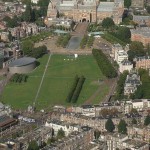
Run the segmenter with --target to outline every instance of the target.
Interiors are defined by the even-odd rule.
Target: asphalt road
[[[81,35],[80,37],[78,36],[72,36],[68,44],[67,49],[72,50],[78,49],[80,45],[80,43],[82,39]]]

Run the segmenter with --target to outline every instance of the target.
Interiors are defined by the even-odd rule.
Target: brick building
[[[150,69],[150,57],[148,56],[145,56],[141,57],[137,57],[133,60],[136,62],[136,69],[142,68],[145,69]]]
[[[142,27],[138,28],[129,30],[131,31],[131,41],[138,41],[142,42],[144,46],[145,46],[150,43],[150,28],[148,27]]]
[[[121,22],[122,22],[122,17],[124,10],[124,1],[122,0],[116,0],[113,2],[103,2],[96,0],[62,0],[54,1],[56,0],[51,0],[49,4],[47,14],[47,18],[45,19],[45,23],[50,22],[54,19],[55,19],[61,14],[66,17],[72,19],[77,22],[101,22],[104,18],[109,17],[111,17],[114,21],[117,25],[118,24]]]
[[[130,61],[126,59],[127,60],[123,60],[119,65],[119,71],[122,73],[126,70],[130,71],[129,72],[133,69],[133,65]]]

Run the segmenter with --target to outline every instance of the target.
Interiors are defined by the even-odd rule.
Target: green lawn
[[[84,75],[86,79],[79,97],[77,104],[82,104],[97,90],[99,86],[96,81],[99,79],[105,80],[105,78],[102,74],[97,65],[93,57],[94,56],[80,56],[75,60],[66,60],[68,59],[66,55],[52,55],[46,74],[44,80],[36,105],[38,109],[45,108],[52,105],[57,104],[61,104],[68,105],[65,100],[67,96],[69,90],[76,74],[80,76]],[[40,82],[42,77],[46,62],[47,62],[48,56],[47,54],[40,59],[39,60],[40,64],[33,72],[29,74],[29,77],[27,83],[19,84],[13,83],[9,83],[6,87],[1,98],[3,102],[11,105],[15,108],[27,108],[28,105],[32,103],[34,99]],[[104,83],[100,86],[102,86],[102,90],[95,99],[92,100],[92,103],[99,103],[102,98],[106,95],[109,89]]]

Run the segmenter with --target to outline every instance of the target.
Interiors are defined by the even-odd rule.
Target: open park
[[[28,74],[28,78],[27,82],[23,83],[16,83],[12,82],[8,83],[3,92],[1,99],[3,103],[9,104],[16,109],[26,109],[28,106],[33,104],[39,88],[45,67],[47,66],[47,69],[45,73],[41,87],[39,91],[35,105],[37,109],[42,109],[50,107],[58,104],[59,105],[61,104],[66,106],[75,105],[86,104],[84,103],[96,104],[103,100],[108,93],[110,87],[105,83],[106,79],[102,74],[93,56],[91,55],[80,55],[75,59],[74,55],[59,55],[53,54],[48,64],[47,63],[48,57],[49,59],[49,54],[45,54],[42,58],[38,59],[40,65],[34,70]],[[74,78],[76,75],[85,77],[85,81],[82,88],[81,92],[77,101],[75,104],[66,102],[66,99],[73,82]]]

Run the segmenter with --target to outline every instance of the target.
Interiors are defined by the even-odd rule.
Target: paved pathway
[[[71,34],[72,35],[79,36],[83,35],[82,36],[86,33],[88,25],[88,23],[84,22],[83,23],[79,23],[76,28],[74,33],[73,31]]]
[[[70,50],[75,50],[79,49],[80,45],[80,43],[83,37],[86,33],[88,25],[88,23],[78,23],[78,24],[74,32],[71,33],[72,36],[68,43],[67,49]]]
[[[45,69],[43,73],[43,75],[38,89],[34,100],[33,103],[34,109],[35,107],[35,103],[36,105],[37,99],[38,97],[43,83],[44,79],[48,66],[49,62],[50,62],[51,56],[53,54],[50,54],[48,58],[47,65],[46,63]]]

